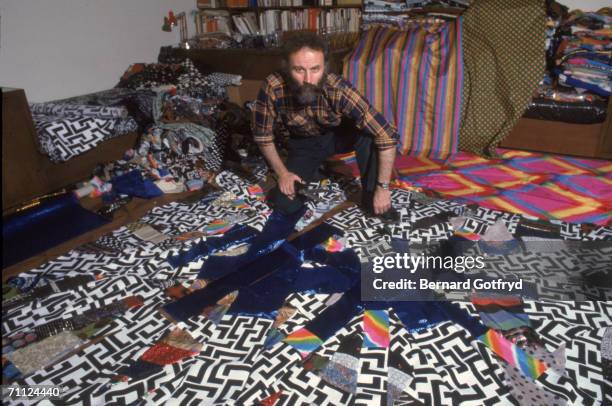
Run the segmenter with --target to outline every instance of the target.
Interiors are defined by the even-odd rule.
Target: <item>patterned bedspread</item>
[[[294,292],[284,302],[292,312],[275,320],[253,315],[209,312],[176,325],[161,317],[157,308],[170,301],[164,290],[172,284],[194,280],[206,257],[175,269],[167,259],[196,245],[206,238],[196,232],[216,232],[233,223],[246,224],[260,230],[270,212],[256,188],[230,172],[221,172],[216,181],[226,192],[198,202],[178,202],[155,208],[142,219],[21,275],[25,280],[42,275],[42,284],[78,275],[98,276],[71,290],[56,289],[47,296],[12,307],[2,318],[3,339],[58,319],[67,320],[139,294],[143,304],[115,314],[111,324],[102,324],[82,342],[90,344],[23,377],[26,384],[54,385],[66,388],[57,404],[186,404],[244,405],[264,401],[266,405],[423,404],[522,404],[523,395],[533,405],[542,399],[559,404],[604,404],[604,395],[602,340],[612,325],[612,302],[540,301],[526,299],[521,310],[552,357],[549,368],[536,379],[526,378],[460,325],[449,319],[416,331],[406,329],[392,309],[357,314],[312,352],[311,363],[302,360],[298,345],[287,339],[274,341],[274,336],[291,337],[311,320],[316,320],[333,301],[331,295]],[[447,221],[427,222],[442,213],[463,213],[461,231],[482,235],[500,221],[513,234],[523,219],[522,215],[480,207],[468,207],[462,202],[436,199],[414,192],[397,189],[392,190],[393,205],[401,210],[402,222],[386,230],[378,220],[365,217],[357,207],[348,208],[326,221],[344,232],[344,246],[356,251],[361,259],[385,253],[386,245],[394,240],[446,240],[457,226]],[[612,230],[602,226],[585,230],[576,224],[555,221],[559,236],[565,240],[611,240]],[[311,214],[347,197],[338,182],[318,184],[315,201],[310,203]],[[162,366],[144,362],[169,343],[178,343],[178,333],[188,337],[189,346],[173,352]],[[459,304],[470,315],[478,319],[479,311],[470,303]],[[510,273],[512,268],[508,262],[500,265]],[[376,331],[388,340],[375,340]],[[574,163],[574,171],[586,170]],[[316,367],[322,359],[325,367]]]
[[[442,197],[464,202],[472,202],[484,207],[548,219],[557,219],[575,223],[590,223],[604,225],[612,223],[612,161],[588,159],[532,152],[499,149],[501,159],[486,159],[470,153],[461,152],[444,161],[401,155],[396,158],[396,165],[401,179],[410,185],[432,191]],[[354,174],[359,175],[353,155],[337,156],[337,160],[345,162],[350,165]]]
[[[112,89],[56,102],[38,103],[30,104],[33,120],[37,131],[39,149],[54,162],[63,162],[91,150],[104,141],[138,130],[144,114],[129,115],[125,104],[136,105],[137,99],[142,104],[149,106],[149,120],[151,119],[152,103],[154,96],[148,92],[140,92],[124,89]]]

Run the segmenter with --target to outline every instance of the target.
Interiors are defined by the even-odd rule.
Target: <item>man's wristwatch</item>
[[[380,187],[385,190],[389,190],[389,183],[387,182],[382,182],[376,181],[376,185]]]

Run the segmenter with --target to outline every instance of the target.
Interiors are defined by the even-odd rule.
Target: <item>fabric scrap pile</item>
[[[612,8],[605,8],[596,12],[587,13],[577,10],[571,12],[560,28],[562,39],[557,50],[557,70],[560,85],[576,88],[580,93],[587,91],[603,97],[609,97],[612,93]]]

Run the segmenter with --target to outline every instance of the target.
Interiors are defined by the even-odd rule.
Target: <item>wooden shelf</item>
[[[246,12],[251,11],[258,12],[256,11],[277,10],[299,10],[316,8],[317,9],[351,9],[353,8],[360,9],[363,7],[360,5],[336,5],[332,6],[289,6],[267,7],[227,7],[205,8],[201,8],[197,11],[204,11],[221,10],[241,12]]]

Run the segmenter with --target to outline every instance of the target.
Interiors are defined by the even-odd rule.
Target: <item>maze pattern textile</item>
[[[413,156],[397,156],[396,165],[400,178],[406,186],[433,192],[439,197],[465,203],[475,203],[482,207],[546,219],[555,219],[573,223],[612,224],[612,161],[578,158],[533,152],[498,149],[499,159],[488,159],[462,151],[445,161]],[[345,155],[337,158],[350,166],[355,177],[359,174],[353,157]]]
[[[90,150],[106,140],[137,130],[138,126],[132,118],[99,118],[88,116],[53,116],[36,113],[33,117],[38,136],[39,147],[44,154],[48,155],[53,162],[63,162]]]
[[[404,30],[381,26],[373,28],[363,33],[356,46],[344,64],[344,77],[353,84],[388,121],[396,126],[400,135],[399,153],[438,158],[444,158],[457,150],[462,87],[463,83],[461,41],[461,18],[456,21],[433,23],[427,22],[419,23],[415,22]]]
[[[127,381],[115,382],[113,378],[121,368],[134,364],[145,352],[176,327],[159,314],[157,308],[170,300],[163,291],[175,283],[194,279],[206,257],[179,268],[173,268],[166,259],[201,241],[203,237],[185,241],[171,238],[159,243],[141,240],[127,227],[122,227],[91,244],[80,247],[21,276],[41,275],[43,280],[96,272],[102,277],[71,290],[56,292],[47,297],[12,308],[2,317],[2,336],[7,336],[59,318],[69,318],[134,295],[142,296],[145,305],[127,311],[95,334],[98,339],[61,361],[26,376],[25,383],[69,387],[56,404],[84,405],[111,404],[253,404],[271,396],[277,399],[276,405],[306,405],[385,404],[388,385],[393,383],[395,404],[455,404],[463,400],[483,404],[517,404],[504,377],[504,361],[457,324],[447,321],[415,333],[408,332],[400,323],[392,309],[388,311],[389,348],[361,348],[358,355],[357,389],[350,393],[332,385],[315,372],[306,369],[300,353],[282,340],[270,346],[263,346],[272,330],[273,320],[248,316],[225,315],[217,325],[203,316],[198,316],[178,325],[203,347],[199,354]],[[603,402],[606,384],[602,375],[600,346],[606,328],[612,324],[612,304],[608,302],[579,302],[525,301],[524,309],[544,344],[550,351],[565,345],[566,371],[561,375],[546,371],[533,384],[570,404],[593,404]],[[203,229],[215,219],[243,216],[243,223],[261,230],[269,210],[266,204],[248,194],[249,184],[233,173],[223,172],[216,179],[219,185],[247,204],[239,206],[219,204],[215,196],[193,203],[174,203],[153,209],[140,220],[171,237]],[[463,204],[442,200],[419,204],[417,194],[403,190],[392,190],[392,200],[402,211],[402,224],[395,226],[408,234],[431,239],[447,237],[447,225],[412,230],[415,223],[441,213],[452,211],[466,216],[466,228],[481,233],[501,219],[510,231],[517,221],[517,215],[481,208],[467,213]],[[298,331],[332,304],[329,295],[295,294],[287,296],[284,307],[296,308],[295,314],[275,328],[284,337]],[[365,217],[359,209],[351,209],[334,216],[328,221],[346,233],[350,246],[358,248],[382,240],[377,233],[383,224]],[[364,335],[363,314],[358,314],[312,354],[330,360],[345,340],[356,333]],[[561,227],[563,238],[612,238],[611,230],[602,228],[587,234],[564,222]],[[478,314],[473,304],[465,303],[461,307],[476,318]],[[412,204],[412,215],[405,213]]]

